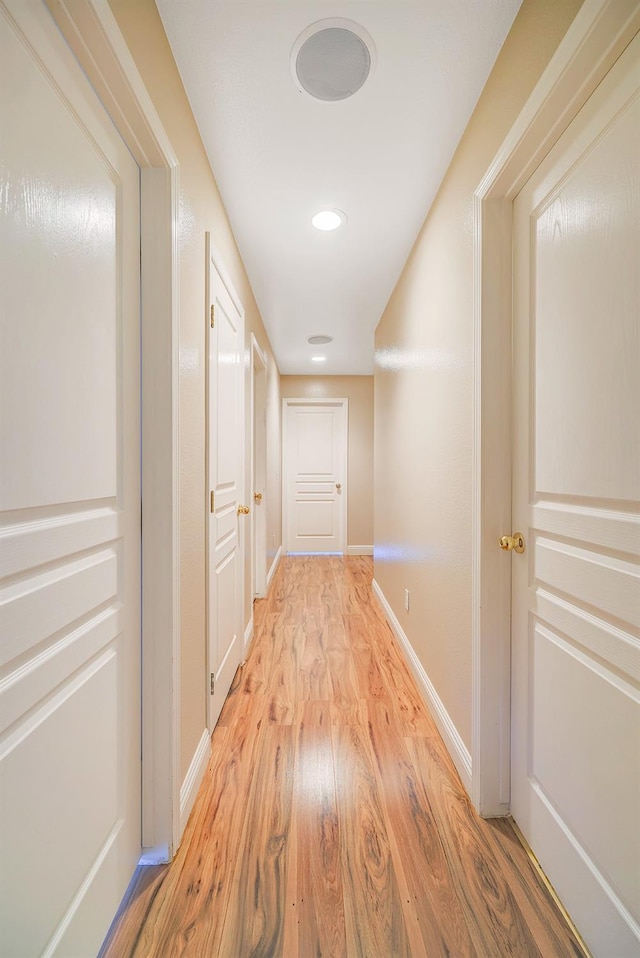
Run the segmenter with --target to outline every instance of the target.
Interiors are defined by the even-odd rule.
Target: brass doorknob
[[[341,483],[337,482],[336,485],[337,492],[341,490]]]
[[[240,515],[248,515],[250,511],[249,507],[244,505],[239,505],[237,509],[237,514]]]
[[[256,492],[253,497],[255,501],[257,503],[261,502],[263,497],[262,493],[258,493]]]
[[[525,552],[525,542],[523,534],[519,532],[515,532],[512,536],[507,535],[500,537],[499,542],[500,548],[506,551],[513,551],[520,555]]]

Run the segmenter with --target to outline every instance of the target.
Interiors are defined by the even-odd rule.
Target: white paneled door
[[[209,695],[209,728],[213,729],[243,654],[242,616],[244,575],[243,564],[245,528],[248,518],[248,507],[244,501],[244,468],[245,442],[244,419],[244,314],[233,288],[213,259],[207,233],[208,299],[207,327],[208,331],[208,412],[207,419],[208,441],[208,535],[207,564]]]
[[[512,813],[596,958],[629,958],[640,954],[640,574],[640,40],[636,37],[518,197],[515,204],[514,475],[513,524],[526,540],[524,555],[513,554],[512,711]]]
[[[252,516],[252,599],[266,596],[267,558],[267,507],[266,496],[267,478],[266,405],[267,373],[266,358],[252,336],[252,467],[253,471],[252,482],[253,491]]]
[[[1,220],[2,317],[0,367],[2,458],[0,476],[0,830],[0,953],[4,956],[95,956],[139,858],[141,805],[140,632],[139,170],[39,0],[0,1],[2,165]]]
[[[346,487],[348,404],[346,399],[316,401],[301,399],[285,399],[284,404],[283,445],[283,514],[285,533],[284,537],[286,550],[293,553],[341,553],[346,551]]]

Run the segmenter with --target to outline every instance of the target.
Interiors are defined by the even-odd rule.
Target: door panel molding
[[[180,804],[179,703],[179,543],[178,412],[179,164],[171,144],[106,0],[43,0],[141,170],[142,476],[142,585],[143,630],[142,643],[143,677],[142,835],[148,861],[169,861],[181,839]]]
[[[636,0],[586,0],[474,194],[474,409],[472,551],[472,682],[473,696],[471,797],[476,810],[485,817],[506,816],[510,807],[510,655],[511,561],[497,548],[497,537],[511,531],[511,269],[513,200],[640,28],[640,8]]]

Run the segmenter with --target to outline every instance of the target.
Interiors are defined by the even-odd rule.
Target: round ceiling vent
[[[372,40],[363,28],[351,21],[339,19],[318,21],[302,33],[294,45],[291,57],[292,74],[298,88],[313,97],[325,101],[337,101],[345,99],[356,93],[366,81],[374,65],[375,49]]]

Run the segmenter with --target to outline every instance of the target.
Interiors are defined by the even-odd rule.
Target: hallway
[[[474,811],[436,729],[419,696],[372,591],[372,560],[365,558],[293,556],[282,559],[267,598],[255,603],[255,638],[247,661],[239,670],[215,730],[210,765],[173,865],[139,869],[126,906],[119,914],[99,958],[204,958],[271,958],[435,956],[576,956],[585,954],[558,911],[507,821],[481,821]]]

